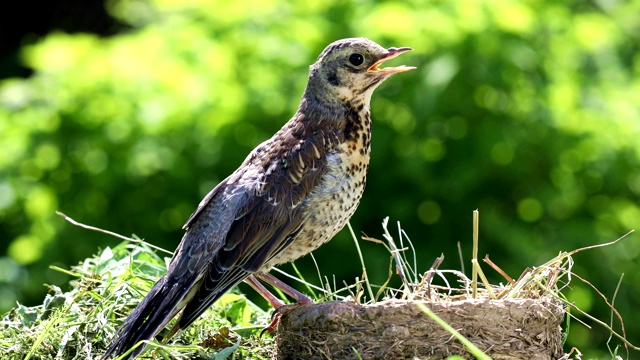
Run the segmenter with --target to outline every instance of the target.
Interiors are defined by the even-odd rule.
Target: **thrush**
[[[407,47],[386,49],[366,38],[350,38],[336,41],[328,45],[310,68],[308,81],[297,112],[274,136],[257,146],[247,157],[238,169],[209,192],[185,224],[185,233],[172,258],[167,272],[155,285],[124,322],[102,359],[123,354],[141,341],[153,339],[173,317],[181,314],[169,336],[190,325],[223,294],[245,279],[264,296],[266,290],[254,276],[282,289],[299,301],[310,301],[267,273],[273,266],[292,261],[312,251],[328,241],[343,228],[356,209],[364,191],[370,156],[371,129],[370,100],[375,88],[392,75],[414,69],[407,66],[381,68],[381,63],[412,49]],[[128,357],[137,357],[145,346],[141,343]],[[282,304],[272,297],[269,301],[276,307]]]

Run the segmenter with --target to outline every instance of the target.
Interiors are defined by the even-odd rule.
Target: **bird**
[[[371,127],[370,104],[373,91],[391,75],[415,69],[411,66],[381,67],[382,63],[413,49],[406,47],[385,48],[366,38],[348,38],[335,41],[328,45],[309,68],[308,81],[295,114],[278,132],[251,151],[239,167],[205,196],[183,227],[185,232],[169,264],[167,273],[157,281],[150,291],[117,330],[102,359],[129,353],[128,358],[136,358],[146,345],[140,341],[153,339],[172,319],[181,314],[166,338],[189,326],[220,297],[240,282],[245,281],[269,300],[259,279],[281,289],[299,302],[311,302],[303,295],[297,295],[294,290],[268,273],[272,267],[295,260],[327,242],[344,227],[357,208],[364,191],[371,152]],[[283,304],[273,297],[270,302],[275,308]]]

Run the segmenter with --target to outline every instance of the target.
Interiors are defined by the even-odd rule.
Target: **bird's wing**
[[[200,214],[201,212],[212,200],[221,190],[223,190],[229,180],[230,176],[221,182],[213,189],[203,198],[194,212],[190,216],[186,223],[183,225],[183,229],[186,230],[190,227]]]
[[[252,273],[260,270],[267,261],[288,247],[302,227],[306,211],[306,201],[314,189],[319,186],[326,171],[326,162],[322,161],[328,146],[323,146],[320,138],[324,134],[318,134],[291,144],[269,144],[283,151],[274,156],[270,151],[261,163],[260,146],[253,154],[261,177],[251,182],[260,184],[253,187],[252,193],[232,223],[226,235],[224,245],[209,260],[209,268],[198,291],[185,308],[181,316],[180,328],[188,327],[203,312],[224,293]],[[187,234],[200,224],[215,221],[216,215],[216,207],[205,204],[191,224]],[[238,181],[236,186],[242,186],[242,181]]]
[[[303,217],[296,213],[290,218],[273,217],[268,223],[257,224],[244,229],[244,223],[249,222],[253,219],[259,220],[261,210],[259,205],[236,222],[227,237],[233,239],[237,236],[243,236],[243,241],[233,248],[222,248],[210,259],[209,268],[197,292],[185,307],[181,315],[179,324],[180,328],[186,328],[194,321],[221,296],[252,273],[260,269],[261,265],[276,251],[280,251],[279,246],[292,240],[299,228]]]
[[[208,194],[208,206],[216,209],[215,219],[208,222],[200,222],[196,224],[186,233],[174,254],[166,275],[160,279],[125,321],[116,334],[116,338],[107,350],[103,357],[105,359],[112,355],[121,355],[137,344],[139,341],[152,339],[174,317],[182,310],[199,289],[208,270],[210,261],[220,248],[224,246],[224,239],[238,212],[243,208],[248,195],[225,187],[227,179]],[[129,355],[134,358],[143,350],[144,346],[141,346]]]

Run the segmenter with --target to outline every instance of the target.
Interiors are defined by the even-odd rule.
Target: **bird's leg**
[[[285,303],[279,299],[274,295],[266,289],[266,287],[259,282],[253,275],[249,275],[244,281],[246,283],[250,286],[260,295],[269,302],[270,305],[276,309],[281,308]]]
[[[266,273],[256,273],[253,275],[256,278],[261,280],[280,290],[294,299],[296,303],[301,305],[308,304],[313,304],[313,301],[308,297],[285,283],[274,276],[270,274]]]
[[[278,279],[273,275],[261,273],[255,273],[246,278],[244,281],[254,289],[259,294],[269,302],[275,308],[271,322],[268,326],[264,328],[260,334],[261,337],[265,332],[272,334],[275,330],[282,314],[282,310],[307,304],[312,304],[313,302],[310,298]],[[297,302],[294,304],[286,305],[279,299],[265,288],[258,280],[258,279],[262,280],[293,298]]]
[[[284,308],[285,304],[269,291],[266,288],[266,287],[259,282],[254,275],[257,275],[257,273],[246,278],[244,282],[251,286],[254,290],[269,302],[271,306],[275,309],[272,315],[271,323],[260,332],[260,338],[266,332],[271,334],[275,331],[281,315],[278,309]]]

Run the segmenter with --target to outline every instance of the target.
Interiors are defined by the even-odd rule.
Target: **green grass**
[[[124,242],[113,248],[108,248],[69,270],[52,268],[72,276],[71,291],[65,292],[54,286],[49,286],[49,293],[40,306],[30,307],[19,306],[6,314],[0,323],[0,351],[3,359],[90,359],[98,357],[103,353],[117,328],[166,269],[166,260],[144,242],[135,244]],[[147,354],[155,348],[154,358],[223,359],[233,352],[233,358],[270,359],[273,351],[273,342],[270,336],[258,337],[263,325],[269,323],[270,315],[240,294],[230,293],[225,295],[195,323],[167,346],[154,341],[149,343]]]

